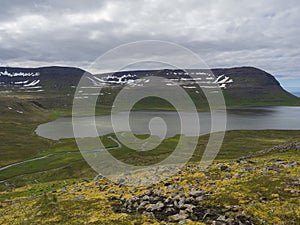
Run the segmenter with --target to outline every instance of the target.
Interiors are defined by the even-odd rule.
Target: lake
[[[255,107],[231,109],[227,109],[227,125],[226,130],[252,130],[271,129],[294,130],[300,130],[300,107],[289,107],[280,106],[276,107]],[[182,133],[180,127],[180,119],[177,112],[163,111],[134,111],[130,113],[130,118],[129,122],[132,132],[136,134],[150,134],[149,124],[152,118],[158,117],[164,120],[163,123],[157,119],[151,124],[151,128],[154,133],[162,138],[167,138]],[[40,136],[55,140],[74,137],[71,117],[63,117],[51,122],[39,125],[35,132]],[[97,129],[99,136],[105,135],[114,132],[112,128],[110,115],[105,115],[103,116],[96,116],[95,118]],[[86,137],[95,136],[91,131],[90,127],[92,123],[91,117],[80,117],[77,121],[79,124],[81,129],[77,137]],[[211,125],[211,112],[199,112],[200,128],[200,135],[210,133]],[[186,122],[188,129],[183,133],[188,136],[194,134],[196,125],[190,117],[190,113],[186,112],[183,116]],[[126,127],[126,113],[124,112],[116,114],[116,118],[118,119],[118,128],[124,132],[129,131]],[[222,112],[214,111],[215,118],[220,119]],[[164,123],[167,126],[166,134],[162,131]],[[216,130],[223,130],[222,126],[214,128]]]

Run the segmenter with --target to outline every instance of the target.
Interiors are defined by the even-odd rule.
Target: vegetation
[[[52,80],[49,84],[49,92],[26,95],[15,92],[7,94],[0,94],[0,123],[1,127],[0,136],[1,140],[0,155],[0,224],[164,224],[164,222],[138,213],[120,213],[111,209],[120,198],[130,198],[146,192],[149,187],[142,187],[136,188],[112,183],[105,179],[92,181],[97,174],[86,162],[79,151],[74,139],[50,140],[37,136],[34,131],[38,125],[55,119],[62,116],[70,116],[74,89],[64,86],[51,91]],[[210,194],[210,198],[204,199],[204,204],[210,207],[221,206],[229,209],[228,215],[238,215],[243,214],[251,218],[255,224],[296,224],[300,220],[299,197],[299,164],[300,159],[299,150],[292,150],[285,152],[273,152],[269,154],[262,154],[239,163],[236,159],[262,149],[267,149],[279,144],[285,144],[296,141],[300,141],[300,131],[272,130],[246,131],[227,131],[223,144],[213,165],[206,171],[194,170],[188,166],[168,180],[150,187],[154,190],[164,190],[167,182],[181,186],[186,192],[191,185],[200,187]],[[164,140],[155,150],[140,152],[136,152],[124,146],[114,149],[118,144],[108,137],[115,137],[114,133],[100,138],[113,156],[125,163],[136,165],[147,165],[160,162],[171,154],[178,142],[179,135]],[[224,92],[226,102],[229,107],[277,105],[300,105],[300,100],[278,89],[266,92],[262,91],[248,99],[243,98],[244,94],[242,89],[238,95],[230,91]],[[134,110],[175,110],[172,106],[163,100],[156,98],[149,98],[134,105]],[[97,100],[96,114],[106,114],[110,112],[114,98],[120,89],[111,87],[102,91],[111,93],[103,98]],[[210,135],[200,137],[195,151],[188,165],[195,165],[200,161]],[[208,110],[208,105],[202,92],[189,89],[188,92],[194,101],[198,110]],[[186,220],[187,224],[203,224],[198,221]],[[219,166],[225,166],[226,170],[221,170]],[[2,168],[15,163],[12,167]],[[141,139],[147,137],[140,134]],[[27,162],[18,164],[26,159]]]
[[[251,219],[253,224],[296,224],[300,219],[299,181],[298,177],[300,157],[299,150],[291,150],[285,152],[275,151],[252,158],[243,160],[221,160],[210,166],[207,171],[200,171],[194,166],[185,167],[180,173],[164,181],[150,187],[153,192],[161,193],[167,196],[180,189],[165,188],[170,184],[179,187],[187,196],[191,186],[210,194],[202,200],[202,204],[213,207],[217,206],[226,210],[222,211],[226,217],[231,218],[241,215]],[[165,222],[154,219],[138,213],[119,213],[113,210],[121,198],[129,199],[134,196],[138,196],[148,191],[149,187],[143,186],[137,188],[129,186],[114,184],[104,178],[97,181],[67,180],[30,185],[1,193],[0,218],[1,224],[165,224]],[[188,219],[185,224],[202,224],[201,221],[195,221]]]

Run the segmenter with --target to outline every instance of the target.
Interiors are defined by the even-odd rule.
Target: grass
[[[74,139],[65,139],[54,141],[39,137],[33,132],[37,125],[67,114],[67,111],[59,109],[50,111],[42,109],[29,101],[18,98],[0,98],[1,120],[1,127],[0,136],[4,142],[0,147],[0,160],[1,166],[26,159],[53,154],[57,155],[39,161],[35,161],[0,171],[0,179],[8,179],[0,185],[0,220],[0,224],[135,224],[160,224],[158,221],[138,214],[119,214],[112,211],[110,197],[114,194],[108,193],[111,188],[130,196],[131,195],[126,188],[114,185],[103,180],[98,184],[88,181],[96,177],[96,172],[91,169],[80,153]],[[299,201],[286,185],[298,176],[299,167],[288,169],[281,173],[261,174],[261,168],[265,165],[271,165],[274,160],[300,160],[299,151],[292,151],[259,156],[244,165],[232,163],[234,159],[262,149],[266,149],[278,144],[300,141],[300,131],[274,130],[238,130],[226,132],[223,144],[216,158],[216,163],[212,165],[207,174],[193,171],[186,171],[176,176],[171,182],[179,182],[183,186],[190,182],[198,182],[197,186],[213,193],[213,198],[207,200],[206,204],[230,207],[237,205],[237,213],[243,212],[248,216],[255,218],[255,224],[296,224],[300,216],[298,212]],[[179,139],[179,135],[165,140],[154,150],[142,152],[137,152],[123,146],[119,149],[110,150],[111,154],[118,159],[126,163],[138,165],[147,165],[161,161],[171,154]],[[209,135],[205,135],[199,138],[196,150],[190,161],[192,163],[199,162],[206,146]],[[106,147],[111,147],[118,145],[106,136],[100,138]],[[230,168],[231,172],[221,172],[217,163],[227,164]],[[241,172],[241,168],[247,166],[255,167],[254,171],[250,173]],[[237,174],[243,174],[241,179],[228,179]],[[77,195],[84,195],[84,200],[73,200]],[[108,112],[109,106],[101,106],[104,113]],[[69,187],[67,194],[60,191],[64,187]],[[262,196],[268,204],[258,201]],[[104,186],[108,186],[107,191],[100,191]],[[14,201],[5,205],[5,200]],[[206,183],[216,183],[215,187]],[[24,111],[21,115],[15,110]],[[139,138],[148,138],[145,134]],[[157,186],[163,186],[162,182]],[[14,111],[7,108],[12,107]],[[63,154],[69,151],[72,153]]]
[[[52,145],[47,151],[38,153],[37,156],[47,155],[53,153],[59,153],[59,154],[46,159],[35,161],[10,168],[0,172],[1,179],[9,179],[8,183],[15,186],[21,186],[35,182],[47,182],[57,180],[61,180],[73,178],[86,178],[91,179],[96,176],[96,172],[91,169],[77,149],[76,144],[74,139],[64,139]],[[230,131],[226,132],[225,138],[222,146],[215,160],[231,160],[262,149],[270,148],[277,144],[288,143],[292,141],[300,141],[300,131],[272,130],[260,130],[256,131]],[[171,154],[177,144],[179,136],[164,140],[160,146],[154,150],[142,152],[139,152],[123,147],[119,149],[110,150],[110,153],[119,160],[132,165],[148,165],[160,162]],[[189,162],[198,162],[201,158],[209,136],[205,135],[200,138],[195,153]],[[101,138],[106,146],[117,146],[113,141],[106,136]],[[61,153],[72,150],[76,151],[66,155]],[[3,183],[0,187],[3,190],[7,188]],[[139,136],[143,138],[147,136]]]
[[[61,94],[57,93],[32,95],[17,94],[0,95],[0,141],[0,167],[13,163],[36,157],[52,154],[57,154],[52,157],[24,164],[0,171],[0,180],[8,179],[0,185],[0,201],[7,199],[16,200],[4,209],[0,203],[0,224],[7,224],[110,224],[159,224],[159,222],[141,215],[135,215],[117,214],[111,211],[109,198],[111,194],[106,191],[99,192],[99,186],[91,182],[84,182],[82,190],[78,191],[77,185],[84,179],[90,180],[96,176],[96,172],[91,169],[80,153],[74,139],[66,139],[55,141],[39,137],[34,132],[38,125],[63,116],[70,116],[73,97],[73,92]],[[300,131],[272,130],[246,131],[227,131],[223,144],[216,158],[217,163],[225,163],[233,170],[228,174],[221,172],[215,163],[205,176],[198,173],[184,173],[180,180],[182,186],[187,181],[195,182],[206,176],[204,180],[197,184],[214,192],[214,198],[207,204],[218,205],[239,205],[239,210],[256,218],[256,224],[297,224],[300,218],[299,211],[299,202],[291,192],[286,191],[286,184],[299,175],[299,167],[285,170],[284,173],[263,175],[256,172],[266,164],[271,164],[273,160],[300,160],[299,151],[291,151],[284,153],[273,153],[269,155],[263,155],[254,159],[254,163],[249,163],[243,166],[253,166],[258,168],[255,172],[247,174],[241,179],[227,180],[222,178],[240,173],[241,165],[231,164],[234,159],[262,149],[270,148],[275,145],[295,141],[300,141]],[[126,163],[136,165],[147,165],[160,162],[171,154],[178,141],[179,135],[163,141],[155,150],[139,152],[124,147],[110,151],[113,156]],[[282,92],[269,92],[251,99],[242,98],[225,90],[224,94],[227,107],[279,105],[299,105],[300,100]],[[175,110],[171,105],[158,98],[147,98],[134,106],[134,110]],[[120,89],[111,88],[103,91],[112,93],[104,98],[99,99],[96,108],[96,114],[101,115],[110,113],[113,99]],[[196,94],[195,90],[187,90],[199,111],[208,110],[207,104],[202,92]],[[201,136],[196,149],[190,162],[199,162],[206,146],[209,135]],[[100,138],[106,147],[115,147],[116,143],[106,136]],[[69,185],[74,193],[63,194],[58,190]],[[122,192],[121,187],[102,181],[100,188],[106,185]],[[88,197],[82,201],[74,201],[73,198],[81,194]],[[211,187],[204,183],[207,180],[216,182],[217,186]],[[258,201],[260,197],[266,198],[269,204],[264,204]],[[140,138],[146,138],[141,134]],[[72,153],[63,154],[69,151]]]
[[[290,150],[285,152],[273,152],[246,160],[241,164],[231,160],[221,160],[209,167],[207,171],[200,171],[191,167],[184,168],[181,173],[150,187],[155,192],[161,192],[168,196],[172,194],[165,188],[165,183],[170,183],[181,186],[187,193],[192,186],[211,194],[202,200],[202,204],[213,208],[217,206],[227,210],[223,212],[228,216],[244,215],[251,218],[251,221],[255,224],[297,224],[300,218],[299,209],[299,196],[290,190],[299,190],[299,187],[293,187],[290,183],[298,178],[299,164],[292,167],[283,167],[292,160],[300,162],[300,151]],[[0,224],[7,224],[123,224],[164,224],[156,220],[137,213],[129,214],[113,212],[111,208],[114,202],[111,198],[129,197],[136,196],[149,190],[148,186],[134,187],[114,184],[105,179],[94,182],[79,180],[71,180],[34,184],[7,192],[0,192],[2,204],[0,208]],[[285,163],[279,168],[281,172],[270,170],[265,172],[264,167],[273,165],[280,160]],[[220,163],[227,166],[231,170],[227,171],[220,170]],[[199,221],[187,221],[187,224],[203,224]],[[244,167],[254,168],[249,172],[243,172]],[[4,199],[9,200],[4,203]],[[79,195],[83,198],[78,199]]]
[[[300,160],[300,152],[298,151],[293,150],[286,152],[277,152],[269,154],[263,154],[258,157],[251,159],[251,164],[242,165],[232,164],[230,174],[239,173],[241,168],[246,166],[254,168],[253,172],[244,174],[244,177],[240,179],[235,179],[228,181],[221,181],[216,189],[212,200],[208,203],[212,205],[218,204],[242,206],[246,213],[254,218],[257,224],[297,224],[300,218],[299,209],[299,195],[289,191],[294,188],[289,186],[293,181],[298,179],[299,171],[299,166],[288,168],[280,167],[279,172],[275,170],[270,170],[266,172],[263,168],[267,166],[271,169],[275,162],[281,161],[287,162]]]
[[[53,158],[33,162],[5,170],[0,172],[1,179],[11,179],[8,181],[18,186],[32,182],[34,180],[43,181],[60,180],[68,178],[78,178],[84,176],[92,177],[95,173],[89,167],[78,152],[78,148],[74,139],[66,139],[58,141],[54,141],[37,136],[34,131],[38,125],[69,114],[68,107],[70,100],[66,101],[62,97],[57,104],[53,99],[59,99],[59,96],[53,97],[45,95],[31,95],[26,96],[22,95],[8,96],[0,95],[0,122],[1,126],[0,137],[2,141],[0,148],[0,166],[4,166],[10,164],[32,158],[55,153],[62,153],[68,151],[76,151],[67,155],[57,155]],[[221,149],[216,159],[232,159],[254,151],[273,146],[275,144],[282,143],[293,140],[299,140],[300,135],[300,131],[277,131],[268,130],[264,131],[231,131],[227,132]],[[134,151],[123,146],[120,150],[111,150],[111,154],[118,159],[126,163],[138,165],[147,165],[161,161],[170,155],[177,143],[179,135],[164,141],[159,147],[152,151],[138,152]],[[205,148],[209,135],[201,137],[191,161],[199,161]],[[153,105],[150,104],[153,99],[149,98],[135,105],[135,109],[154,109]],[[110,108],[109,99],[103,99],[104,103],[97,105],[98,113],[107,114]],[[156,98],[153,101],[159,109],[172,110],[171,105],[160,99]],[[108,147],[116,146],[116,143],[104,136],[101,141]],[[47,110],[43,102],[50,98],[48,103],[51,110]],[[111,98],[114,94],[118,93],[118,89],[111,89]],[[66,102],[66,108],[60,106],[62,102]],[[65,98],[72,98],[69,95]],[[192,91],[190,94],[195,95]],[[17,113],[21,111],[24,113]]]

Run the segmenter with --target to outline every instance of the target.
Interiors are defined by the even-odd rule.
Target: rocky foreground
[[[0,224],[179,224],[299,224],[300,218],[300,143],[291,143],[293,144],[276,146],[271,149],[263,150],[233,161],[220,161],[216,162],[204,171],[200,169],[198,164],[189,164],[178,174],[162,182],[152,185],[135,187],[126,185],[123,180],[123,184],[115,184],[104,178],[99,177],[93,181],[66,181],[29,186],[1,193]]]

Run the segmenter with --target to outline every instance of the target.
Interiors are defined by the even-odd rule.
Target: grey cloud
[[[124,43],[148,39],[171,41],[184,46],[199,54],[211,67],[217,67],[250,65],[259,67],[273,73],[286,75],[287,78],[297,78],[299,74],[300,44],[300,31],[298,24],[300,20],[300,5],[297,0],[251,1],[241,0],[213,1],[196,0],[184,1],[95,1],[91,0],[85,1],[33,0],[23,1],[19,0],[11,1],[5,0],[1,2],[0,17],[0,64],[26,66],[44,64],[65,64],[87,68],[89,63],[108,50]],[[151,53],[151,48],[147,53]]]

